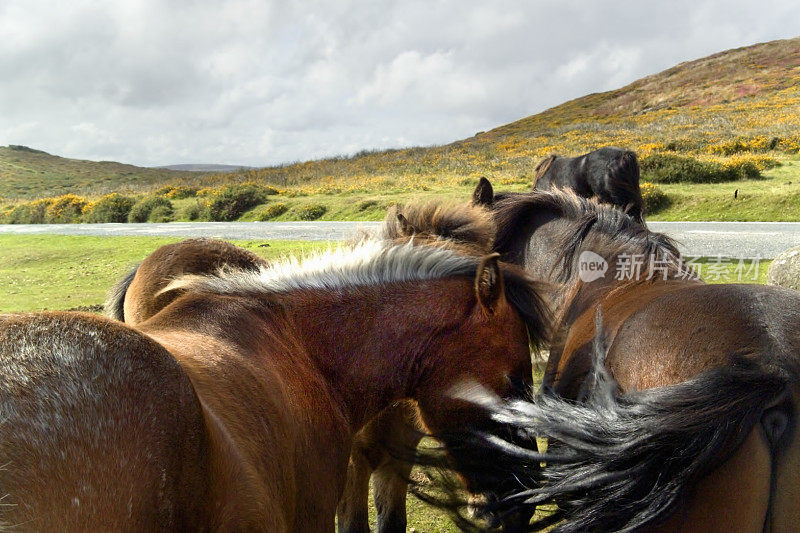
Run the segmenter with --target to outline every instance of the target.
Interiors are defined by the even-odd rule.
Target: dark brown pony
[[[533,189],[538,190],[570,189],[580,196],[587,198],[595,197],[601,202],[614,205],[624,210],[640,223],[644,222],[644,208],[639,185],[640,171],[635,153],[631,151],[609,146],[575,157],[564,157],[556,155],[550,155],[538,164],[535,169]]]
[[[440,247],[390,244],[378,239],[320,256],[303,263],[289,261],[255,271],[228,270],[216,276],[185,276],[164,289],[183,291],[169,305],[133,329],[121,323],[81,314],[55,313],[4,316],[0,322],[0,494],[4,495],[0,521],[20,529],[78,531],[107,529],[138,530],[212,529],[278,531],[333,531],[335,510],[343,488],[353,437],[369,420],[398,399],[416,399],[427,428],[444,433],[455,424],[490,428],[494,423],[450,391],[469,381],[503,396],[512,395],[530,373],[529,339],[541,340],[546,322],[535,287],[523,273],[490,257],[478,258]],[[479,475],[468,478],[472,490],[489,490]],[[467,451],[454,445],[451,456],[457,465]]]
[[[495,245],[507,260],[524,265],[531,275],[559,287],[550,293],[558,318],[542,393],[535,402],[501,406],[491,399],[482,402],[512,429],[529,434],[512,442],[470,432],[460,437],[493,459],[475,463],[474,468],[521,480],[521,487],[489,510],[495,513],[531,511],[546,503],[557,505],[555,512],[530,526],[531,530],[558,524],[555,531],[791,531],[800,521],[800,439],[796,433],[800,380],[800,293],[757,285],[705,285],[682,263],[674,243],[664,235],[650,232],[619,210],[567,193],[537,192],[506,197],[495,204],[498,233]],[[547,455],[539,454],[533,435],[557,442]],[[594,352],[603,356],[593,365]],[[602,329],[595,322],[602,315]]]

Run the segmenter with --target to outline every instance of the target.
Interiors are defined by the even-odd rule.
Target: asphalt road
[[[376,228],[379,222],[190,222],[192,223],[132,224],[70,224],[0,225],[0,233],[119,236],[124,235],[152,236],[213,237],[225,239],[286,240],[340,240],[351,235],[360,228]],[[650,230],[666,233],[678,241],[683,255],[691,257],[700,256],[723,256],[735,258],[772,258],[785,249],[800,245],[800,223],[754,222],[650,222]]]

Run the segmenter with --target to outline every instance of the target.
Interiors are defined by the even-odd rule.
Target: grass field
[[[159,246],[180,240],[179,238],[137,237],[107,237],[40,235],[0,235],[0,312],[78,309],[98,311],[109,288],[131,268]],[[307,241],[252,241],[232,241],[268,259],[291,254],[298,254],[328,247],[331,243]],[[737,264],[733,262],[719,263],[715,258],[701,258],[701,273],[710,282],[732,282],[737,280]],[[741,281],[763,283],[770,261],[764,260],[759,263],[755,279],[753,270]],[[750,270],[748,262],[746,270]]]
[[[756,180],[745,180],[711,184],[659,184],[660,188],[668,195],[670,203],[668,207],[647,216],[648,220],[762,221],[800,221],[800,158],[793,157],[783,160],[782,166],[764,172],[764,179]]]
[[[180,238],[130,237],[105,237],[38,235],[32,236],[0,235],[0,312],[78,309],[98,312],[109,287],[133,266],[158,247],[176,241]],[[410,498],[408,503],[409,517],[409,529],[421,533],[450,533],[458,531],[441,512],[429,508],[414,498]],[[232,241],[270,260],[288,254],[301,254],[312,250],[326,248],[331,243],[288,241]],[[716,259],[704,258],[699,261],[709,282],[735,281],[737,263],[727,263],[708,269],[708,265],[717,264]],[[760,261],[757,274],[753,278],[753,271],[741,281],[763,283],[770,261]],[[371,508],[371,517],[374,525],[375,511]]]
[[[32,236],[0,235],[0,312],[76,309],[97,311],[103,303],[108,289],[132,267],[157,248],[165,244],[182,240],[178,238],[134,237],[107,237],[36,235]],[[232,241],[268,259],[290,254],[296,254],[328,246],[326,242],[274,241]]]

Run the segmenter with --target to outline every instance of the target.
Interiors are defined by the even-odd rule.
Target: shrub
[[[4,223],[17,224],[39,224],[45,222],[45,215],[47,208],[53,199],[41,199],[13,206],[6,212],[3,218]]]
[[[194,197],[198,194],[198,187],[180,186],[165,186],[154,191],[153,196],[165,196],[171,199],[181,199]]]
[[[668,206],[669,204],[669,198],[665,192],[655,184],[648,182],[641,182],[640,187],[641,193],[644,206],[644,210],[646,214],[654,213]]]
[[[147,220],[150,222],[158,223],[167,222],[171,222],[173,219],[174,211],[172,205],[158,205],[151,210]]]
[[[237,219],[248,210],[265,201],[267,196],[261,187],[250,184],[242,185],[230,185],[221,188],[209,196],[207,206],[210,220],[215,221],[229,221]]]
[[[781,166],[781,162],[771,157],[760,155],[741,155],[737,156],[733,156],[726,160],[725,164],[726,166],[735,167],[746,165],[754,167],[759,171],[764,171]]]
[[[192,221],[199,220],[204,217],[204,210],[199,202],[192,203],[186,206],[182,211],[180,217]]]
[[[135,202],[132,198],[121,195],[117,193],[113,193],[104,196],[94,202],[87,204],[83,210],[83,220],[90,223],[100,223],[111,222],[118,223],[127,222],[129,213]]]
[[[169,199],[162,196],[150,196],[141,199],[133,205],[128,216],[128,221],[134,223],[141,223],[146,222],[149,220],[151,212],[158,207],[165,206],[171,211],[173,208],[172,204]]]
[[[257,220],[261,221],[265,221],[270,220],[277,217],[286,212],[288,208],[285,204],[281,203],[273,203],[264,207],[257,215]]]
[[[50,223],[74,223],[79,222],[84,208],[87,204],[86,199],[72,194],[66,194],[52,200],[45,210],[45,222]]]
[[[670,154],[651,154],[640,161],[642,173],[649,181],[663,183],[676,183],[680,182],[697,183],[716,183],[740,179],[742,175],[738,169],[729,168],[715,161],[702,161],[694,158]]]
[[[724,163],[725,170],[732,180],[743,179],[758,179],[762,177],[759,169],[753,161],[743,159],[735,161],[728,161]]]
[[[312,204],[310,205],[303,206],[297,209],[297,212],[300,219],[308,221],[315,220],[319,218],[327,212],[327,207],[321,204]]]

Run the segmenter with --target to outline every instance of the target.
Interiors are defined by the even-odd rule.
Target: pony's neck
[[[354,432],[385,408],[399,399],[413,397],[425,378],[425,370],[437,358],[435,337],[462,321],[469,310],[464,299],[453,295],[470,293],[455,285],[466,281],[455,279],[400,284],[347,290],[343,292],[302,296],[288,305],[287,312],[310,356],[335,396],[340,402]]]

